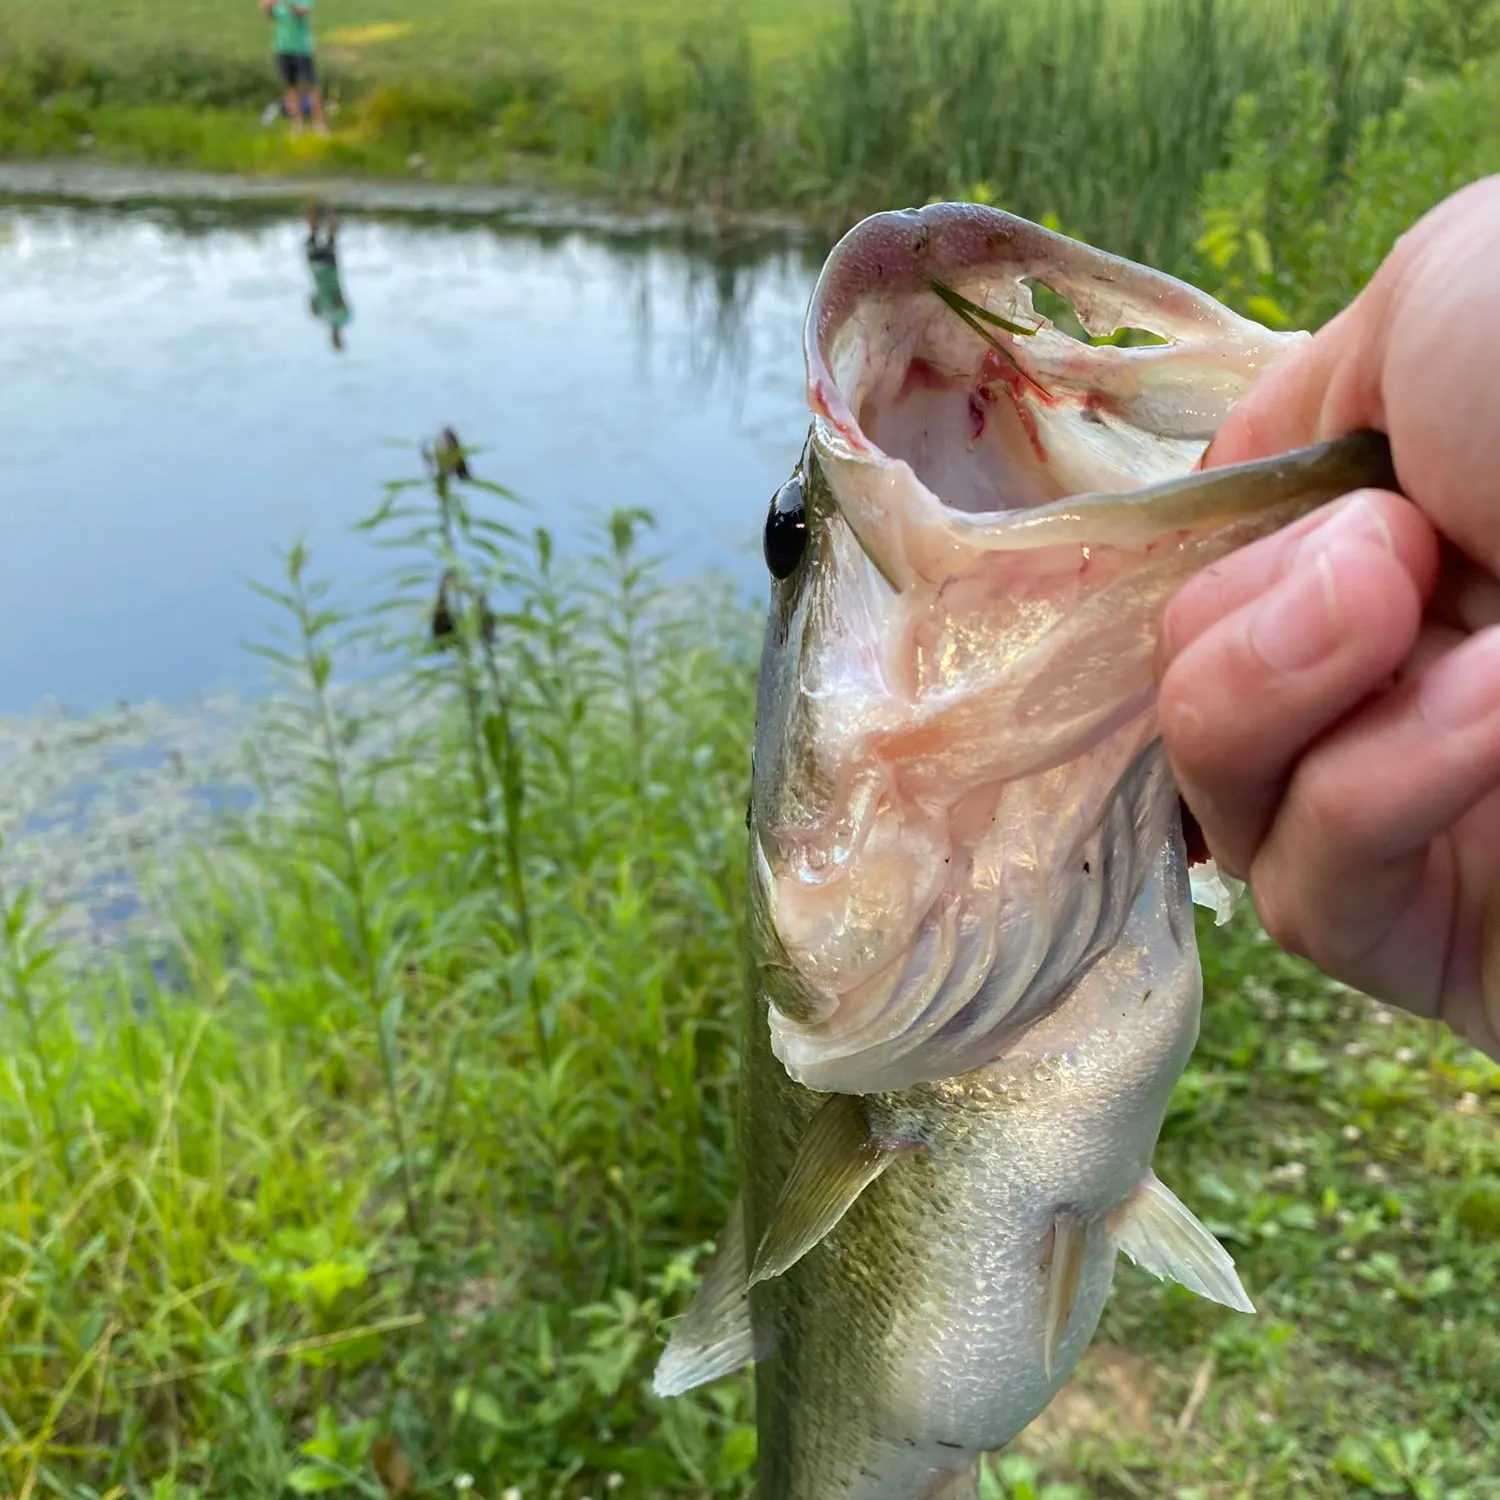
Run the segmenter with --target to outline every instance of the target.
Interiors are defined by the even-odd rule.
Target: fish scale
[[[1153,665],[1161,607],[1183,581],[1218,558],[1362,484],[1395,485],[1385,439],[1366,433],[1251,466],[1195,472],[1211,433],[1264,367],[1305,335],[1272,334],[1182,283],[987,207],[947,204],[867,219],[833,250],[806,320],[810,439],[766,524],[772,597],[761,664],[749,823],[749,987],[739,1115],[741,1197],[695,1299],[674,1330],[655,1377],[658,1394],[674,1395],[754,1361],[758,1420],[757,1500],[972,1500],[982,1455],[1008,1444],[1052,1399],[1092,1340],[1120,1254],[1239,1312],[1254,1311],[1227,1254],[1150,1169],[1169,1098],[1197,1039],[1202,983],[1190,908],[1195,895],[1227,916],[1235,892],[1210,866],[1190,871],[1175,788],[1156,732]],[[1028,276],[1067,296],[1089,335],[1135,326],[1162,335],[1159,344],[1100,347],[1057,331],[1031,305]]]

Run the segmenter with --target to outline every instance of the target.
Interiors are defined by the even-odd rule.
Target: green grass
[[[730,1478],[744,1466],[739,1408],[683,1407],[662,1426],[637,1387],[673,1262],[716,1229],[728,1183],[723,1144],[733,1048],[725,1013],[740,980],[735,952],[749,656],[698,644],[713,610],[667,618],[623,516],[588,572],[562,585],[544,541],[516,542],[448,497],[393,492],[379,530],[416,542],[398,618],[412,653],[398,680],[341,688],[339,639],[370,624],[336,617],[297,551],[279,591],[290,630],[266,651],[288,684],[253,744],[262,807],[182,875],[170,947],[80,975],[50,950],[19,893],[4,897],[6,1066],[0,1086],[0,1480],[3,1494],[275,1495],[316,1490],[347,1468],[369,1494],[375,1452],[414,1465],[425,1494],[468,1469],[491,1494],[511,1482],[581,1494],[566,1474],[621,1469],[642,1493],[686,1489],[685,1472]],[[450,565],[514,588],[492,652],[463,608],[454,649],[424,650],[438,577]],[[720,635],[749,642],[741,619]]]
[[[616,45],[627,28],[668,51],[694,30],[704,10],[690,0],[632,0],[628,13],[608,0],[567,0],[543,5],[536,0],[435,0],[421,7],[368,0],[315,0],[315,34],[327,73],[335,81],[355,78],[383,82],[420,77],[470,80],[522,68],[552,68],[589,82],[613,77]],[[270,23],[261,17],[256,0],[227,5],[220,0],[185,0],[168,7],[145,0],[61,0],[40,8],[22,0],[0,3],[0,33],[21,49],[76,46],[78,38],[87,37],[87,50],[123,74],[130,62],[149,64],[173,56],[218,60],[221,67],[237,66],[259,79],[263,93],[273,92]],[[788,37],[804,38],[820,17],[837,16],[841,0],[756,0],[748,15],[749,31],[773,58]]]
[[[274,591],[287,629],[264,649],[282,683],[249,744],[261,801],[163,882],[166,943],[81,965],[49,943],[41,910],[20,890],[0,897],[0,1494],[77,1500],[241,1496],[709,1497],[746,1495],[755,1436],[746,1380],[661,1404],[646,1389],[664,1318],[680,1310],[734,1185],[729,1136],[741,991],[741,860],[756,623],[659,590],[637,517],[617,515],[586,565],[564,567],[501,490],[417,482],[393,488],[369,529],[397,560],[388,602],[368,616],[342,613],[298,548]],[[997,1498],[1390,1496],[1479,1500],[1500,1468],[1500,1073],[1436,1031],[1389,1017],[1272,949],[1244,917],[1223,932],[1203,928],[1208,999],[1203,1041],[1174,1098],[1160,1168],[1233,1248],[1261,1314],[1242,1319],[1124,1268],[1095,1352],[1063,1400],[988,1477]],[[449,568],[450,644],[433,646],[434,600]],[[398,663],[368,678],[372,640]]]
[[[439,0],[411,18],[352,0],[329,0],[319,19],[325,77],[339,105],[333,141],[291,141],[280,129],[261,131],[255,115],[274,91],[264,26],[249,3],[231,10],[199,0],[172,7],[65,0],[46,6],[0,1],[0,156],[68,155],[257,172],[333,171],[548,182],[617,195],[730,209],[787,208],[835,232],[868,210],[940,196],[986,196],[1035,219],[1054,214],[1070,230],[1122,252],[1174,266],[1184,256],[1204,179],[1224,167],[1244,97],[1273,122],[1297,105],[1296,73],[1307,68],[1325,83],[1330,126],[1309,167],[1332,178],[1365,127],[1399,103],[1410,77],[1441,74],[1496,42],[1496,0],[1127,0],[820,0],[808,7],[775,0],[701,13],[681,0],[646,0],[625,12],[594,0],[555,5]]]

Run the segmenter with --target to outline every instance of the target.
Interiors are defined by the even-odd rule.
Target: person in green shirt
[[[328,325],[333,350],[343,352],[343,332],[353,315],[342,286],[337,259],[336,240],[338,224],[337,212],[315,204],[309,207],[308,218],[309,233],[306,243],[306,257],[314,285],[309,305],[311,315]]]
[[[310,16],[313,0],[261,0],[262,12],[274,22],[274,48],[278,72],[286,91],[286,107],[295,132],[300,131],[304,116],[303,95],[305,90],[317,134],[327,135],[321,92],[317,84]]]

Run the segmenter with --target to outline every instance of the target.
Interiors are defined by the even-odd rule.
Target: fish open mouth
[[[873,216],[851,231],[831,254],[814,293],[804,333],[809,406],[818,422],[817,444],[837,499],[863,545],[896,588],[918,575],[936,583],[965,550],[984,549],[996,518],[1050,509],[1077,495],[1124,492],[1191,473],[1224,416],[1267,364],[1303,335],[1276,335],[1186,284],[986,206],[944,204]],[[893,466],[892,492],[875,503],[840,478],[869,464]],[[1039,285],[1066,304],[1078,327],[1074,333],[1041,313],[1034,290]],[[1144,330],[1155,339],[1147,345],[1105,342],[1123,330]]]
[[[1194,472],[1214,431],[1267,364],[1308,335],[1272,333],[1184,283],[984,206],[947,204],[869,218],[834,248],[815,290],[804,331],[809,409],[807,565],[783,558],[758,723],[754,889],[779,950],[768,970],[773,1048],[794,1079],[815,1088],[864,1093],[950,1076],[979,1067],[1054,1006],[1077,976],[1112,944],[1167,848],[1178,800],[1156,738],[1153,661],[1161,609],[1199,567],[1346,489],[1361,464],[1296,456],[1248,471]],[[1075,331],[1039,310],[1038,283],[1071,307]],[[1106,342],[1120,329],[1146,330],[1149,342]]]

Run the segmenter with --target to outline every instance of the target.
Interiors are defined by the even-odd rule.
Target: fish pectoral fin
[[[1223,926],[1231,919],[1245,889],[1245,882],[1221,872],[1215,861],[1210,860],[1190,867],[1189,875],[1192,902],[1215,911],[1215,926]]]
[[[673,1330],[653,1376],[653,1391],[660,1397],[672,1397],[728,1374],[752,1362],[755,1356],[748,1297],[743,1205],[737,1198],[692,1302]]]
[[[900,1155],[914,1148],[904,1143],[881,1143],[872,1128],[864,1101],[859,1096],[833,1094],[813,1117],[801,1142],[754,1260],[749,1279],[750,1286],[783,1274],[829,1233],[867,1187]]]
[[[1051,1379],[1076,1304],[1088,1235],[1088,1225],[1076,1212],[1061,1210],[1054,1215],[1054,1236],[1048,1271],[1047,1306],[1044,1334],[1044,1372]]]
[[[1238,1311],[1253,1313],[1255,1309],[1243,1288],[1229,1253],[1178,1198],[1150,1172],[1133,1194],[1111,1217],[1110,1227],[1119,1248],[1140,1266],[1160,1278],[1173,1280],[1199,1295]]]

